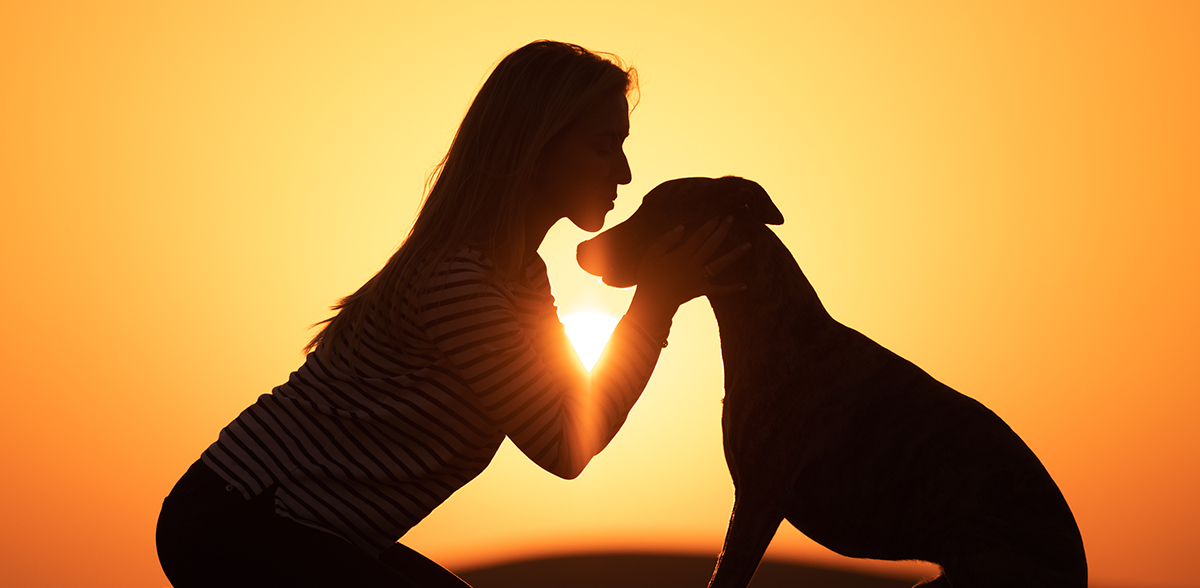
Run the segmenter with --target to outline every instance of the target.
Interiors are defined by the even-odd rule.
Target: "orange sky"
[[[627,148],[634,174],[608,224],[628,216],[649,187],[676,176],[738,174],[766,186],[788,221],[778,229],[834,315],[1001,414],[1040,456],[1070,502],[1085,538],[1094,586],[1200,587],[1200,428],[1193,423],[1200,408],[1200,237],[1200,11],[1195,3],[941,2],[709,2],[513,3],[239,2],[6,2],[0,5],[0,290],[9,336],[0,340],[0,450],[5,459],[0,494],[0,577],[11,586],[166,586],[152,547],[160,498],[229,420],[299,365],[308,327],[374,272],[397,244],[416,210],[425,175],[440,158],[478,84],[501,55],[535,38],[556,38],[621,55],[640,70],[643,89]],[[555,480],[507,445],[489,469],[408,534],[406,542],[451,567],[561,551],[644,548],[717,554],[732,496],[720,446],[720,358],[712,312],[699,300],[684,307],[650,386],[613,444],[576,481]],[[560,225],[542,246],[561,308],[622,313],[630,292],[606,289],[576,267],[572,252],[585,233]],[[769,556],[851,566],[784,525]]]

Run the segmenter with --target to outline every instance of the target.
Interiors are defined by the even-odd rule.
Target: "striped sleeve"
[[[484,267],[461,259],[443,266],[448,268],[430,281],[431,288],[420,296],[416,322],[434,344],[443,351],[479,399],[483,409],[520,450],[541,467],[563,478],[573,478],[613,438],[647,383],[662,348],[625,318],[616,328],[601,359],[590,373],[584,369],[567,337],[551,297],[522,295],[490,281]]]

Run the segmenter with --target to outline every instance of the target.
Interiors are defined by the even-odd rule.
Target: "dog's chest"
[[[728,389],[724,400],[722,417],[725,452],[731,468],[747,469],[778,477],[781,470],[790,474],[802,468],[813,459],[824,444],[819,441],[822,435],[827,437],[832,434],[827,424],[814,417],[821,415],[820,398],[807,396],[797,383],[791,382],[772,386],[737,387]]]

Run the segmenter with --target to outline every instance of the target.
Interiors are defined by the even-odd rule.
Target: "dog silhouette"
[[[747,587],[778,525],[785,519],[810,538],[844,556],[890,560],[925,560],[940,565],[943,573],[925,586],[963,588],[1086,588],[1087,566],[1081,535],[1064,497],[1038,458],[1006,423],[982,404],[944,385],[913,364],[831,317],[788,249],[766,225],[783,223],[783,217],[762,186],[738,177],[676,179],[655,187],[629,219],[578,246],[580,267],[617,287],[636,285],[639,261],[652,242],[680,223],[692,230],[714,216],[734,215],[736,222],[714,258],[747,241],[754,245],[749,254],[715,278],[714,282],[748,284],[747,292],[709,298],[719,326],[725,383],[722,420],[725,457],[735,486],[734,508],[710,588]]]

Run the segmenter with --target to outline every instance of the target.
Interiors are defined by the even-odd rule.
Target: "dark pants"
[[[207,466],[198,460],[182,477],[165,500],[158,522],[156,539],[160,563],[175,588],[242,587],[300,587],[395,588],[469,587],[448,571],[412,550],[397,543],[376,558],[337,536],[305,526],[274,514],[274,492],[267,491],[248,501]]]

